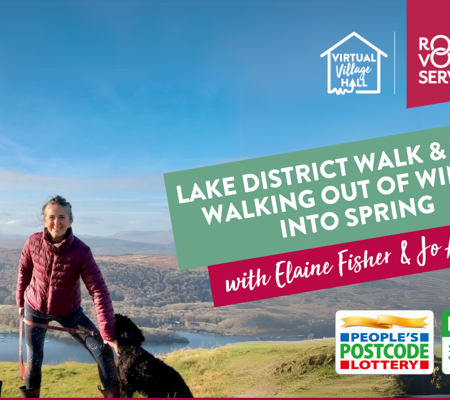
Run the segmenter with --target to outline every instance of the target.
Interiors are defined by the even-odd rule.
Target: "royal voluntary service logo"
[[[329,94],[335,93],[338,95],[343,95],[348,93],[363,94],[379,94],[381,91],[381,57],[389,57],[384,52],[355,32],[349,35],[320,55],[323,57],[327,56],[327,86]]]
[[[337,311],[336,316],[336,365],[336,373],[341,374],[430,374],[434,371],[434,317],[432,311],[369,311]]]
[[[450,12],[450,0],[429,0],[425,3],[421,0],[407,0],[407,108],[436,104],[450,101],[450,25],[448,21],[448,16]]]
[[[423,68],[419,73],[419,84],[448,84],[450,81],[450,68],[446,68],[450,65],[450,39],[444,35],[436,35],[431,40],[426,37],[419,37],[419,51],[418,55]]]

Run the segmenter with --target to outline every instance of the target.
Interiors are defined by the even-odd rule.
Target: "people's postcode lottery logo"
[[[341,374],[431,374],[434,369],[434,316],[432,311],[388,311],[384,310],[374,311],[341,311],[336,312],[336,373]]]
[[[327,89],[329,94],[333,94],[342,95],[350,93],[359,94],[377,94],[381,93],[381,61],[382,57],[388,57],[388,55],[364,38],[355,32],[349,35],[321,54],[321,57],[327,57]]]

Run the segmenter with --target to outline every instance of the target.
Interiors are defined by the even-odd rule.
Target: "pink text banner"
[[[214,303],[216,307],[318,290],[407,275],[444,269],[450,267],[450,226],[436,228],[318,248],[287,253],[216,265],[208,267]]]

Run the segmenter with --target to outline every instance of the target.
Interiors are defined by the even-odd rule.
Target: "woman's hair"
[[[45,219],[45,211],[48,205],[59,205],[64,207],[67,209],[69,218],[71,220],[73,220],[72,207],[70,203],[63,197],[59,195],[57,195],[52,197],[42,206],[42,210],[41,214]]]

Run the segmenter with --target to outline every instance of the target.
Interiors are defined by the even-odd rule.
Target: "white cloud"
[[[163,174],[153,174],[124,178],[87,178],[69,177],[47,176],[20,172],[5,170],[0,170],[0,191],[28,191],[52,194],[53,193],[77,193],[90,194],[93,196],[104,194],[122,194],[120,195],[157,193],[165,192]]]

